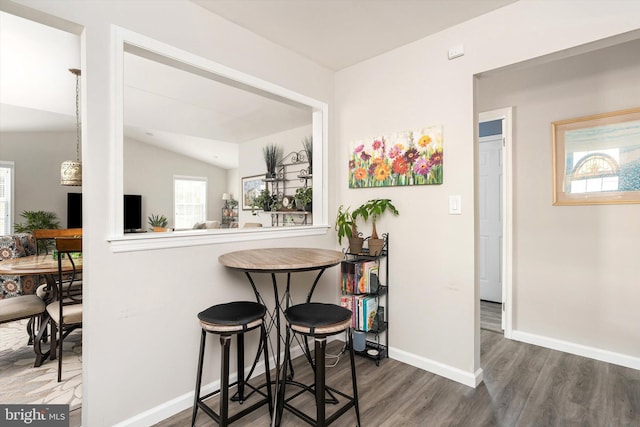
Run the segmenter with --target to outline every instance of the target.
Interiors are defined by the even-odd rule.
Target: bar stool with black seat
[[[284,408],[308,423],[315,426],[328,426],[352,407],[355,408],[357,423],[360,427],[360,418],[358,401],[354,351],[353,347],[352,312],[345,308],[334,304],[316,303],[309,302],[292,306],[285,310],[285,317],[287,321],[286,343],[290,343],[290,336],[291,332],[302,335],[304,339],[313,338],[315,356],[312,365],[315,372],[315,380],[313,385],[305,385],[291,380],[283,381],[278,394],[278,406],[276,414],[276,425],[280,424]],[[325,362],[327,337],[339,334],[347,330],[347,345],[350,357],[353,395],[351,396],[325,384]],[[311,392],[315,394],[316,406],[316,420],[289,403],[306,392]],[[330,416],[326,418],[326,409],[325,405],[330,402],[325,398],[328,392],[330,396],[339,395],[346,399],[345,403]],[[290,357],[290,351],[286,351],[283,366],[283,378],[287,379],[287,368]],[[293,385],[302,388],[290,396],[286,398],[286,388]],[[339,403],[336,398],[332,403]]]
[[[201,326],[201,337],[194,402],[191,425],[194,426],[198,409],[202,410],[222,427],[226,426],[267,403],[271,415],[273,411],[266,328],[264,321],[266,309],[263,305],[256,302],[239,301],[211,306],[198,314]],[[244,379],[244,334],[259,327],[261,328],[260,347],[258,353],[263,349],[266,381],[266,393],[261,390],[262,386],[257,388],[248,383],[252,372]],[[219,335],[222,351],[220,385],[219,389],[204,396],[200,396],[206,337],[207,333]],[[229,417],[229,389],[237,385],[237,392],[233,399],[242,403],[254,393],[260,394],[262,398],[250,406]],[[238,380],[229,385],[229,359],[231,338],[236,335],[237,351],[237,370]],[[220,395],[220,408],[218,414],[203,401],[218,394]],[[253,390],[248,394],[244,394],[245,386]]]

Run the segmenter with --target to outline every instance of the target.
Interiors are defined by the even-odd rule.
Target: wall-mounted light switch
[[[462,214],[461,205],[461,196],[459,195],[450,195],[449,198],[449,214],[458,215]]]

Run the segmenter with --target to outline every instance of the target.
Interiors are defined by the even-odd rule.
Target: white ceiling
[[[328,68],[338,70],[508,4],[516,0],[191,0],[203,7],[276,43],[295,51]],[[310,122],[310,111],[277,103],[247,92],[232,89],[196,73],[189,73],[130,53],[125,63],[125,135],[152,144],[226,168],[237,167],[237,143],[304,125]],[[80,68],[80,42],[77,36],[1,12],[0,14],[0,132],[75,130],[75,77],[68,68]]]
[[[191,0],[206,9],[275,43],[288,48],[332,70],[339,70],[448,28],[516,1],[512,0],[240,0]]]

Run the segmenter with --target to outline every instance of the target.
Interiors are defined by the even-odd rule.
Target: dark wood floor
[[[622,367],[506,339],[500,334],[483,330],[481,353],[484,381],[478,388],[473,389],[393,360],[385,359],[378,368],[369,360],[357,358],[358,383],[362,426],[573,426],[640,426],[640,371]],[[348,357],[343,356],[337,367],[328,369],[327,383],[350,392]],[[264,407],[232,425],[239,426],[269,425],[268,410]],[[191,412],[190,408],[160,423],[158,427],[189,426]],[[352,427],[356,424],[353,409],[331,425]],[[286,427],[307,425],[289,413],[285,413],[282,425]],[[302,364],[302,360],[298,358],[296,379],[306,380],[310,378]],[[200,426],[215,426],[213,422],[200,412],[196,424]],[[304,406],[311,412],[313,405],[310,397]],[[336,351],[336,343],[332,343],[330,349]]]
[[[501,321],[502,319],[502,305],[498,303],[482,300],[480,302],[480,309],[481,317],[480,315],[481,328],[491,331],[502,333]]]

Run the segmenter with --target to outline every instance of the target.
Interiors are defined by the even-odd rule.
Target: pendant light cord
[[[82,72],[78,69],[70,69],[69,71],[76,75],[76,131],[77,137],[76,154],[76,158],[77,162],[80,162],[80,154],[81,132],[80,116],[79,103],[79,78]]]

